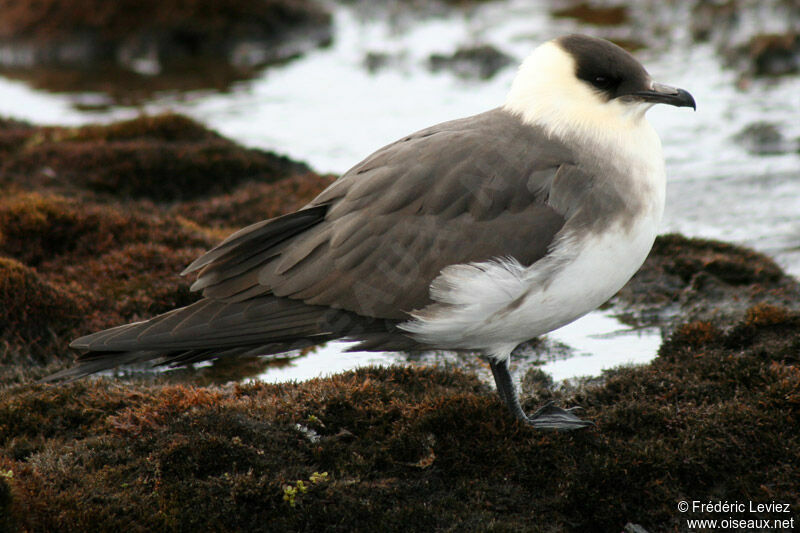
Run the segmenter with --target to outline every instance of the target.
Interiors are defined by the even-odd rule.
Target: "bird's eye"
[[[592,80],[593,85],[600,89],[606,89],[611,86],[611,82],[610,78],[603,76],[597,76]]]

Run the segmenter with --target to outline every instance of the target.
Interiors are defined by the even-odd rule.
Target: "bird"
[[[523,410],[509,368],[510,354],[517,346],[571,322],[606,302],[636,273],[652,247],[664,209],[666,174],[660,139],[644,115],[655,103],[696,109],[695,99],[685,90],[657,83],[633,55],[610,41],[572,33],[540,44],[520,65],[503,105],[478,114],[434,125],[384,146],[350,169],[299,210],[241,228],[191,263],[182,274],[197,276],[190,289],[203,293],[197,302],[144,321],[127,324],[78,338],[69,345],[78,352],[75,365],[46,378],[50,380],[72,380],[123,364],[147,362],[175,366],[234,356],[279,354],[340,339],[357,343],[350,350],[369,351],[449,350],[471,352],[488,359],[500,399],[516,420],[537,429],[573,430],[594,424],[550,402],[530,415]]]

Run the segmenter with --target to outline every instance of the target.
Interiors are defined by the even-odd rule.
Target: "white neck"
[[[665,179],[664,162],[660,140],[644,114],[652,104],[608,100],[576,76],[575,60],[553,40],[538,47],[522,64],[506,99],[504,109],[519,116],[525,123],[543,128],[550,136],[582,148],[575,152],[578,159],[585,158],[592,167],[602,165],[616,169],[617,175],[631,177],[633,187],[642,187],[654,191],[647,196],[652,199],[651,213],[659,220],[663,209]]]

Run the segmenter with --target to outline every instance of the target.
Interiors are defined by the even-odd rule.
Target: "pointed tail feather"
[[[70,346],[82,352],[77,358],[75,366],[47,377],[41,381],[72,380],[121,365],[153,361],[157,364],[184,365],[217,358],[239,355],[270,355],[310,346],[342,337],[353,331],[375,331],[386,327],[381,324],[348,312],[321,306],[308,305],[300,301],[266,295],[241,302],[228,303],[205,299],[183,308],[177,309],[145,321],[123,325],[76,339]]]

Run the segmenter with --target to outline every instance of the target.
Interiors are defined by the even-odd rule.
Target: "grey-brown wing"
[[[524,125],[515,116],[498,109],[480,115],[438,125],[405,138],[376,152],[337,180],[306,208],[319,218],[292,235],[281,238],[269,226],[282,223],[279,219],[245,229],[194,263],[188,270],[201,270],[195,288],[202,288],[206,297],[233,302],[268,293],[313,304],[348,310],[364,316],[399,320],[430,302],[428,292],[431,281],[448,265],[510,256],[526,266],[544,256],[566,217],[548,202],[549,190],[560,166],[571,163],[571,153],[562,145],[547,138],[540,130]]]

